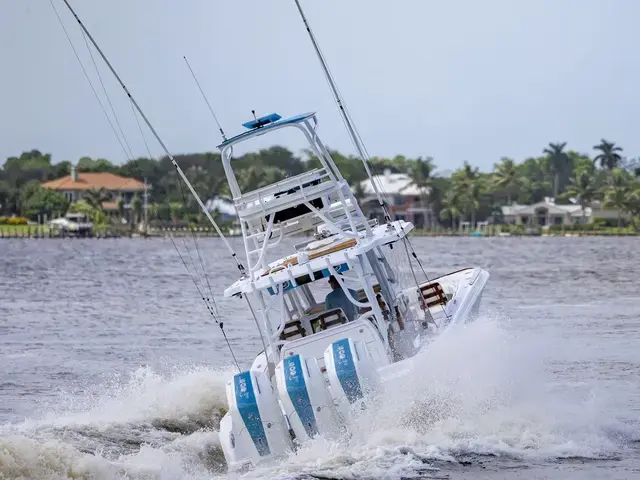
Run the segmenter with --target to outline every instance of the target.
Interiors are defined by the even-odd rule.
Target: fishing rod
[[[223,141],[227,141],[227,139],[219,121],[212,108],[197,78],[186,57],[187,56],[182,56],[186,64],[190,71],[192,76],[202,95],[217,125],[223,140]]]
[[[383,201],[382,197],[373,177],[368,164],[368,156],[354,127],[348,115],[334,80],[309,24],[302,8],[299,0],[295,0],[296,5],[311,41],[322,67],[323,71],[328,82],[352,141],[362,161],[375,193],[380,206],[384,212],[386,221],[391,220]]]
[[[382,211],[387,222],[391,222],[391,217],[383,201],[379,190],[369,168],[370,159],[363,144],[362,140],[350,118],[345,105],[342,100],[336,84],[331,74],[326,61],[319,47],[319,45],[313,33],[302,8],[299,0],[294,0],[300,15],[311,41],[331,90],[351,139],[359,154],[371,183]],[[411,263],[411,256],[416,260],[425,278],[429,281],[429,277],[406,234],[403,225],[399,224],[400,230],[405,234],[402,240],[407,251],[407,255],[416,285],[419,290],[419,284]],[[443,311],[448,318],[450,317],[446,312],[443,306]]]
[[[200,206],[203,212],[214,227],[219,236],[221,237],[235,262],[242,276],[246,275],[245,269],[235,252],[204,204],[173,156],[168,149],[126,86],[90,33],[71,6],[68,0],[62,0],[65,4],[106,64],[122,88],[129,99],[144,121],[176,169],[178,173],[193,195]]]

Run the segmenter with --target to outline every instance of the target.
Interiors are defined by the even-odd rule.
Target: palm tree
[[[450,188],[446,193],[443,202],[443,207],[440,213],[440,217],[444,220],[451,220],[452,229],[456,229],[456,220],[461,220],[462,215],[461,200],[460,193],[454,188]]]
[[[270,166],[254,165],[243,169],[242,174],[238,176],[239,189],[244,193],[250,192],[283,179],[285,175],[283,171],[279,168]]]
[[[608,184],[604,190],[604,206],[608,208],[614,208],[618,210],[618,216],[617,220],[618,228],[621,228],[621,213],[627,209],[630,191],[628,180],[626,176],[626,172],[621,169],[616,168],[611,171],[611,176]]]
[[[605,168],[611,171],[619,165],[622,159],[621,155],[618,153],[623,151],[622,147],[616,146],[614,142],[609,142],[604,139],[602,139],[600,144],[594,146],[593,148],[601,152],[601,153],[594,158],[594,163],[600,163],[601,168]]]
[[[124,199],[121,195],[117,200],[117,204],[118,214],[121,221],[125,216],[125,204]]]
[[[139,195],[136,193],[132,199],[131,203],[132,219],[132,227],[136,223],[141,221],[142,207],[142,201]]]
[[[640,217],[640,182],[636,181],[632,187],[631,187],[626,199],[626,204],[625,209],[630,213],[631,217],[631,221],[633,226],[636,231],[638,231],[638,226],[636,223],[636,217]]]
[[[97,189],[93,188],[84,193],[83,200],[92,207],[103,212],[103,203],[111,200],[111,195],[108,191],[103,188]]]
[[[430,209],[430,205],[429,198],[433,188],[433,179],[432,174],[435,169],[432,158],[428,157],[427,159],[418,158],[412,167],[410,173],[411,181],[410,185],[416,186],[420,193],[421,206],[423,210]],[[427,227],[431,227],[431,214],[427,215],[429,220]]]
[[[484,185],[481,179],[477,179],[470,184],[467,192],[465,201],[466,207],[470,212],[471,228],[474,229],[476,228],[476,214],[480,206],[480,201],[484,192],[483,191],[483,187]]]
[[[572,197],[576,197],[582,209],[583,217],[583,223],[586,223],[586,206],[590,204],[597,195],[597,189],[594,175],[586,169],[581,169],[575,173],[574,177],[572,177],[563,197],[567,198]]]
[[[517,164],[511,158],[502,158],[500,163],[494,165],[494,170],[492,181],[493,187],[499,190],[506,192],[507,196],[507,203],[512,204],[512,194],[516,193],[520,188],[522,182],[518,171]]]
[[[471,183],[478,178],[479,172],[478,167],[472,167],[469,162],[465,161],[461,170],[460,171],[460,176],[464,182]]]
[[[476,167],[472,167],[469,163],[465,161],[462,168],[455,171],[452,175],[452,188],[456,193],[459,199],[459,205],[462,209],[462,213],[465,217],[468,213],[471,221],[475,226],[475,215],[479,206],[479,202],[481,195],[481,184],[479,181],[479,169]]]
[[[548,147],[544,149],[542,153],[546,155],[549,163],[548,165],[549,171],[554,177],[553,195],[555,199],[558,196],[560,179],[560,173],[566,171],[569,162],[569,158],[567,154],[564,150],[566,146],[567,142],[563,142],[561,143],[549,143]]]

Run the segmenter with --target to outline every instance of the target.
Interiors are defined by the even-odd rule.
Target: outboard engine
[[[354,412],[354,407],[365,407],[365,396],[378,392],[381,385],[380,377],[366,344],[360,341],[354,341],[350,338],[345,338],[334,342],[327,348],[324,354],[325,365],[329,382],[331,386],[330,392],[340,414],[346,419],[351,418]]]
[[[276,379],[280,398],[283,404],[286,415],[298,441],[303,442],[319,434],[326,438],[336,435],[339,430],[340,422],[323,374],[315,357],[305,358],[301,355],[297,354],[283,358],[276,368]]]
[[[229,410],[220,423],[220,442],[229,468],[235,470],[247,464],[256,464],[262,460],[292,451],[293,447],[287,424],[278,403],[278,398],[266,374],[260,371],[250,370],[235,375],[227,384],[226,391]]]

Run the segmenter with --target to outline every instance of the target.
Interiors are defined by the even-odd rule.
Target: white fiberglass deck
[[[372,228],[372,237],[365,237],[363,232],[359,237],[357,243],[323,255],[322,252],[329,252],[333,246],[339,247],[349,241],[350,237],[342,235],[334,235],[335,240],[317,252],[321,255],[304,263],[300,263],[301,257],[299,253],[278,260],[269,264],[268,268],[256,271],[252,278],[240,279],[225,290],[224,295],[228,297],[240,293],[250,293],[256,290],[262,290],[289,281],[293,281],[297,278],[304,275],[312,275],[316,272],[326,269],[330,266],[335,267],[354,259],[376,247],[401,239],[413,229],[413,225],[402,220],[398,220],[387,225],[382,225]]]

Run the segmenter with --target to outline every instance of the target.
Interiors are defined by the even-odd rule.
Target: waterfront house
[[[102,203],[102,208],[107,216],[114,217],[118,215],[118,200],[123,199],[124,215],[128,222],[131,218],[131,201],[137,193],[142,201],[145,190],[145,184],[136,179],[124,177],[112,173],[100,172],[78,172],[75,166],[72,166],[70,175],[54,180],[43,183],[42,187],[62,193],[72,203],[79,201],[91,191],[104,191],[106,199]]]
[[[543,201],[529,205],[514,204],[501,207],[502,212],[505,223],[519,225],[532,226],[569,225],[581,223],[591,223],[596,219],[602,219],[615,224],[620,213],[614,209],[605,209],[602,202],[596,201],[592,202],[583,210],[579,204],[556,204],[553,198],[545,198]]]
[[[395,218],[411,222],[418,228],[424,228],[432,224],[433,215],[431,206],[425,202],[429,192],[428,188],[419,189],[413,182],[411,176],[405,173],[392,173],[387,168],[382,175],[375,175],[373,179],[381,193],[388,201],[387,207],[391,215],[395,214]],[[370,180],[368,179],[360,182],[360,188],[364,198],[359,199],[366,214],[371,218],[377,218],[379,222],[384,222],[384,215],[379,205]]]

